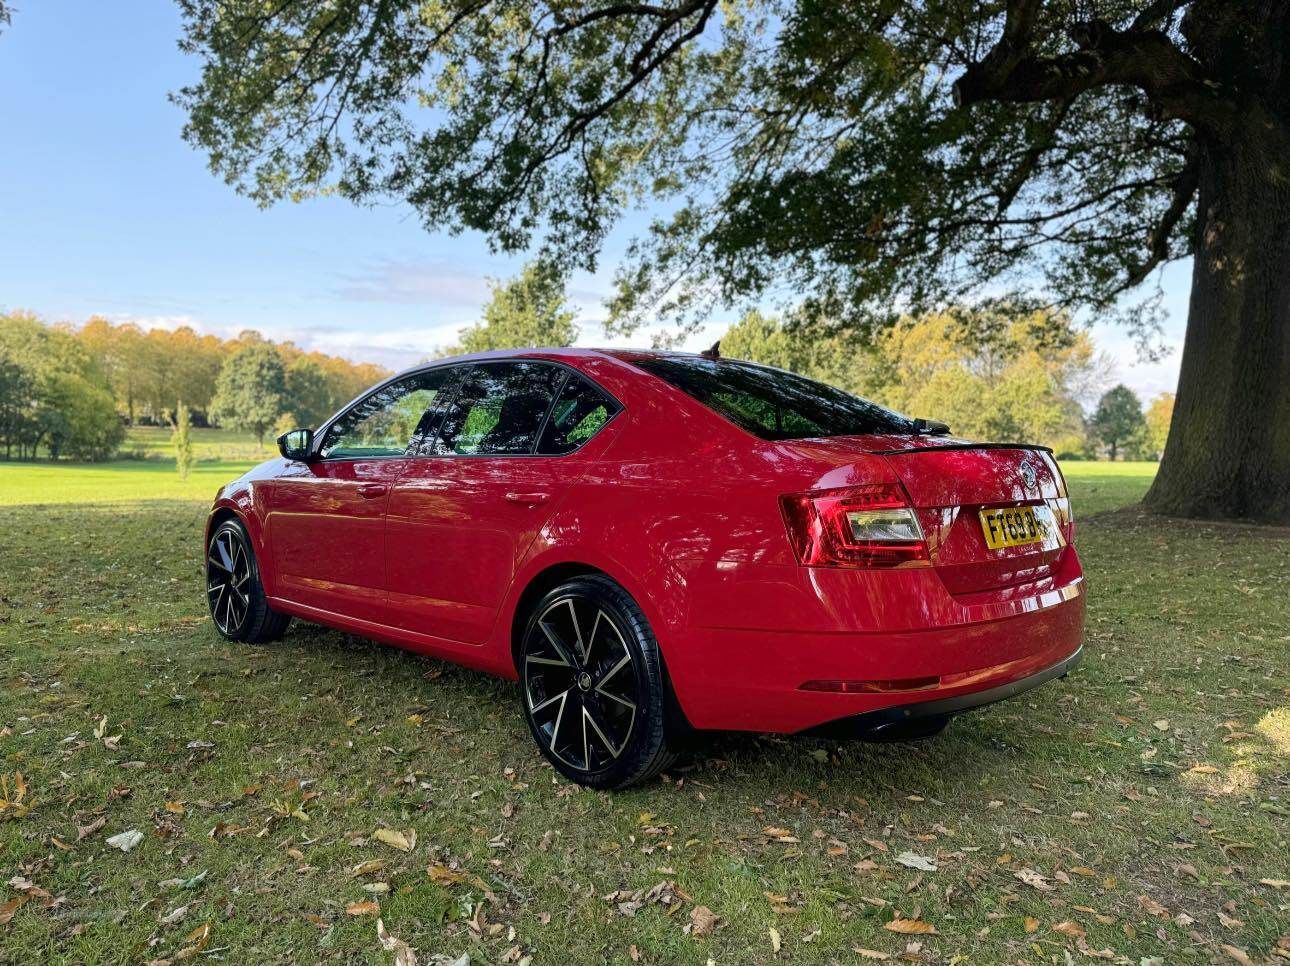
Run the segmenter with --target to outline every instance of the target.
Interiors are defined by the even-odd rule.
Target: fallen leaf
[[[366,861],[358,864],[351,869],[351,877],[356,878],[376,872],[381,871],[385,868],[386,864],[385,860],[380,859]]]
[[[937,934],[937,930],[932,924],[916,919],[902,919],[890,920],[882,925],[884,929],[897,933],[909,935]]]
[[[778,955],[782,947],[782,942],[780,934],[774,927],[769,927],[768,931],[769,937],[771,941],[773,954]]]
[[[381,946],[385,951],[394,953],[394,966],[417,966],[417,959],[415,951],[405,942],[389,935],[385,928],[382,920],[378,917],[377,924],[377,936]],[[465,962],[469,962],[468,957]]]
[[[1255,966],[1253,962],[1246,951],[1240,948],[1226,944],[1222,944],[1221,948],[1225,954],[1243,966]]]
[[[1260,884],[1274,888],[1281,889],[1285,889],[1290,888],[1290,880],[1271,879],[1267,878],[1259,880]]]
[[[29,901],[30,896],[26,894],[22,894],[11,899],[0,905],[0,925],[5,925],[9,923],[20,908]]]
[[[415,848],[416,840],[416,830],[411,830],[406,834],[397,830],[388,828],[380,828],[375,831],[374,836],[377,840],[403,852],[410,852]]]
[[[1144,895],[1140,895],[1138,899],[1140,906],[1150,915],[1160,918],[1169,918],[1170,915],[1167,909],[1160,903]]]
[[[1158,730],[1163,732],[1169,730],[1170,724],[1167,719],[1159,719],[1153,722],[1153,726]]]
[[[346,905],[346,913],[351,916],[377,915],[380,911],[379,903],[374,901],[367,900],[351,902]]]
[[[85,826],[78,826],[78,831],[76,840],[78,842],[100,830],[106,825],[107,820],[105,816],[102,816]]]
[[[853,951],[863,959],[876,960],[888,960],[891,958],[889,954],[874,950],[857,947],[853,947]]]
[[[700,905],[691,910],[690,917],[693,935],[700,936],[711,934],[716,926],[717,918],[708,907]]]
[[[467,877],[464,873],[450,869],[449,867],[440,863],[435,863],[427,868],[428,876],[435,882],[441,885],[450,885],[464,881]]]
[[[1053,930],[1071,938],[1082,938],[1086,935],[1086,931],[1077,924],[1070,921],[1064,921],[1053,926]]]
[[[106,841],[107,845],[125,852],[130,851],[143,841],[144,837],[143,833],[133,829],[131,829],[110,837]]]
[[[1014,877],[1026,884],[1040,891],[1047,892],[1056,891],[1056,886],[1052,885],[1044,876],[1032,869],[1028,868],[1024,868],[1014,872]]]
[[[1023,923],[1024,931],[1029,934],[1037,931],[1040,925],[1040,920],[1033,917],[1025,917]]]
[[[930,872],[935,872],[938,868],[937,864],[931,858],[907,851],[902,853],[894,859],[897,863],[907,867]]]

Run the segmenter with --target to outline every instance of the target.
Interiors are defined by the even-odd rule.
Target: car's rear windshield
[[[663,356],[633,361],[635,365],[675,386],[725,418],[762,439],[779,440],[867,434],[914,434],[913,421],[878,405],[825,384],[778,369],[732,360]]]

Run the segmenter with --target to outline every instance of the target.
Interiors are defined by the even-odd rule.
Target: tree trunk
[[[1200,169],[1196,243],[1190,306],[1175,407],[1161,467],[1144,503],[1156,512],[1179,516],[1290,521],[1290,129],[1262,111],[1255,111],[1242,125],[1242,134],[1224,143],[1202,137],[1197,144]]]

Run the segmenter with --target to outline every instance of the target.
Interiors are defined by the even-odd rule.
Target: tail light
[[[1045,452],[1043,456],[1049,467],[1058,489],[1058,498],[1049,498],[1045,501],[1052,512],[1063,535],[1068,545],[1073,544],[1074,534],[1074,519],[1065,479],[1054,458]]]
[[[781,503],[790,541],[800,563],[807,566],[840,567],[869,567],[926,566],[930,563],[927,545],[918,519],[902,486],[895,482],[825,490],[782,496]]]

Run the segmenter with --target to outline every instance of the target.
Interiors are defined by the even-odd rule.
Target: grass
[[[265,459],[276,449],[272,438],[266,438],[264,446],[260,445],[252,433],[219,428],[194,428],[190,430],[195,457],[200,461],[252,461]],[[125,458],[163,461],[173,465],[174,454],[170,427],[137,426],[127,430],[126,439],[120,450]]]
[[[601,963],[761,963],[781,961],[860,963],[859,949],[927,962],[1064,962],[1083,951],[1138,961],[1206,962],[1246,951],[1255,962],[1272,956],[1290,912],[1290,675],[1290,539],[1283,531],[1159,520],[1125,508],[1150,482],[1147,467],[1070,464],[1068,472],[1091,590],[1086,663],[1065,682],[958,720],[936,741],[914,745],[873,745],[748,736],[718,737],[660,782],[620,794],[588,793],[559,779],[530,746],[513,685],[299,622],[277,647],[227,645],[208,625],[200,595],[200,530],[215,476],[173,490],[145,464],[0,471],[0,771],[10,778],[0,816],[0,902],[30,897],[0,929],[0,962],[117,963],[186,958],[265,963],[390,963],[363,902],[377,902],[387,931],[420,952],[484,962]],[[897,914],[934,925],[936,934],[901,935],[883,927]],[[710,935],[686,932],[698,906],[720,917]],[[375,837],[381,828],[417,833],[407,853]],[[144,839],[129,853],[108,847],[106,838],[134,828]],[[933,860],[937,871],[920,871],[896,861],[906,851]],[[23,773],[27,793],[18,803],[13,773]]]

